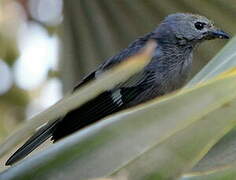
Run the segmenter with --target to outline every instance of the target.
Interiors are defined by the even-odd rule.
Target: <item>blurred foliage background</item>
[[[77,82],[87,73],[95,68],[98,64],[125,47],[136,38],[154,29],[163,18],[170,13],[181,12],[186,12],[202,14],[213,20],[215,24],[231,34],[236,34],[236,26],[234,25],[236,12],[236,4],[234,0],[194,0],[190,1],[186,0],[167,0],[163,1],[157,0],[77,0],[64,1],[60,0],[0,0],[0,140],[11,132],[20,122],[36,113],[40,112],[61,98],[63,93],[69,91],[73,86]],[[213,42],[207,42],[200,46],[195,53],[193,75],[197,72],[221,49],[225,42],[223,41],[215,41]]]

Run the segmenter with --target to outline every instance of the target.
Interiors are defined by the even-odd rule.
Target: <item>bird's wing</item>
[[[124,61],[128,58],[140,51],[145,45],[152,36],[154,34],[151,32],[142,37],[139,38],[128,46],[128,48],[124,49],[114,56],[110,58],[105,61],[94,71],[88,75],[79,82],[73,89],[74,90],[78,89],[79,88],[83,85],[90,81],[95,79],[102,73],[107,70]]]
[[[154,71],[149,71],[145,68],[143,70],[130,78],[130,79],[123,83],[121,83],[114,88],[106,91],[101,94],[95,98],[86,103],[80,107],[68,113],[62,118],[58,122],[57,127],[53,133],[52,140],[56,141],[65,136],[74,132],[103,118],[108,115],[126,108],[129,103],[134,99],[142,94],[146,90],[151,86],[152,86],[156,76]],[[74,89],[75,90],[91,80],[95,79],[103,72],[111,68],[115,65],[123,61],[129,57],[137,53],[140,49],[144,47],[146,43],[149,39],[150,34],[138,39],[127,48],[122,51],[118,54],[109,59],[99,66],[97,70],[90,74],[79,83]]]
[[[126,48],[128,49],[125,49],[115,56],[107,60],[99,66],[97,70],[94,71],[88,75],[79,82],[73,89],[73,91],[74,91],[92,80],[96,79],[97,77],[105,71],[113,67],[123,61],[127,58],[133,55],[138,52],[141,48],[142,47],[138,46],[133,48],[131,49],[133,50]]]
[[[126,82],[117,86],[117,87],[111,90],[105,92],[100,95],[77,109],[67,113],[64,117],[61,118],[49,123],[41,128],[20,148],[12,155],[6,163],[6,165],[10,165],[23,158],[27,155],[48,138],[52,135],[52,140],[56,141],[57,140],[65,136],[106,116],[114,112],[116,112],[124,108],[126,104],[139,94],[142,93],[145,88],[152,84],[153,77],[152,73],[147,73],[141,72]],[[138,39],[128,47],[115,56],[109,59],[99,66],[98,69],[87,76],[76,86],[75,86],[73,90],[80,88],[81,86],[94,79],[101,73],[119,63],[138,52],[145,44],[151,35],[152,34],[147,34],[147,35]]]
[[[155,78],[155,73],[153,72],[142,71],[131,78],[127,81],[119,85],[113,89],[104,92],[95,98],[86,103],[80,107],[68,113],[59,121],[55,130],[53,134],[52,140],[56,141],[65,136],[74,132],[103,118],[108,115],[126,108],[128,104],[138,96],[140,96],[144,91],[148,89],[153,85]]]

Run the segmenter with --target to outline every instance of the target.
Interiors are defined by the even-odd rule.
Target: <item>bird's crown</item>
[[[226,33],[222,31],[215,27],[212,21],[205,17],[204,16],[187,13],[176,13],[170,15],[166,17],[155,31],[155,33],[158,35],[156,36],[166,42],[171,42],[183,44],[187,44],[191,43],[195,44],[204,40],[206,40],[218,38],[224,39],[224,38],[228,39],[229,37]]]

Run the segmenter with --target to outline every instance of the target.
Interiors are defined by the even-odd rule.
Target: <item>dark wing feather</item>
[[[94,80],[100,74],[106,70],[112,68],[113,66],[118,64],[136,53],[143,48],[147,41],[153,36],[153,32],[151,32],[142,37],[139,38],[132,43],[130,44],[128,48],[124,49],[116,55],[108,59],[103,63],[99,66],[97,70],[89,74],[89,75],[82,79],[82,81],[72,89],[74,90],[78,89],[78,88],[92,80]]]
[[[33,151],[35,149],[41,144],[45,141],[50,137],[51,137],[52,133],[54,130],[55,126],[57,122],[55,121],[56,122],[46,124],[46,125],[42,127],[32,136],[25,142],[23,146],[22,146],[7,160],[5,164],[8,165],[10,165],[19,160],[23,158]]]
[[[153,83],[155,74],[152,72],[147,73],[143,73],[143,76],[139,75],[137,76],[140,78],[139,81],[135,78],[132,78],[128,81],[124,83],[109,91],[104,92],[92,100],[86,103],[79,108],[72,111],[66,114],[61,121],[59,121],[55,130],[53,134],[52,140],[56,141],[63,137],[76,131],[97,121],[111,114],[121,110],[127,107],[127,104],[147,89],[151,87]],[[129,87],[129,81],[133,85]],[[134,79],[135,79],[136,85],[134,85]]]
[[[87,76],[79,83],[73,88],[73,92],[74,91],[79,88],[83,85],[84,85],[92,80],[96,79],[95,78],[96,72],[95,71],[91,73]]]
[[[58,122],[57,127],[53,133],[52,140],[56,141],[63,137],[97,121],[102,118],[108,115],[121,110],[128,106],[126,105],[146,89],[147,89],[149,84],[151,85],[154,78],[153,72],[149,73],[143,71],[139,73],[131,78],[126,82],[119,85],[115,88],[113,90],[107,91],[90,101],[84,104],[83,106],[68,113]],[[150,33],[133,42],[129,47],[123,50],[118,54],[112,57],[99,66],[97,70],[86,77],[81,83],[77,85],[74,89],[75,90],[91,80],[96,78],[100,74],[106,70],[121,62],[127,58],[137,53],[145,44],[151,37],[154,33]],[[121,96],[114,97],[114,95],[118,90]]]
[[[81,107],[68,113],[60,119],[54,121],[53,126],[52,124],[48,124],[43,127],[39,130],[20,148],[12,155],[6,163],[8,166],[23,158],[31,152],[48,138],[52,136],[52,140],[56,141],[61,138],[96,121],[108,115],[118,111],[126,107],[127,103],[131,101],[141,93],[142,93],[145,88],[148,88],[147,84],[152,84],[150,78],[149,80],[147,75],[139,77],[135,77],[136,80],[131,80],[124,84],[119,86],[115,89],[103,93],[94,99],[88,102]],[[138,52],[152,36],[154,33],[150,33],[133,42],[130,46],[111,58],[104,62],[98,69],[87,76],[76,86],[74,87],[74,91],[79,88],[83,85],[92,80],[96,78],[99,74],[108,69],[119,63]],[[120,95],[118,96],[114,96],[115,91],[119,91]],[[150,83],[143,84],[145,81]]]

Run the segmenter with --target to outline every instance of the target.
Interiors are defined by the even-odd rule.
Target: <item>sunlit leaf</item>
[[[149,180],[154,179],[152,180],[159,179],[157,180],[173,179],[179,177],[183,172],[187,171],[193,167],[209,150],[219,139],[235,126],[236,122],[235,115],[236,117],[235,107],[236,109],[236,98],[226,107],[223,105],[214,111],[211,112],[199,120],[181,131],[179,131],[162,143],[157,145],[153,147],[147,152],[124,167],[114,174],[121,174],[127,172],[128,174],[128,179],[142,180],[147,179]],[[227,114],[227,117],[224,115]]]
[[[235,179],[236,175],[236,165],[234,164],[230,166],[217,169],[200,173],[191,174],[187,174],[180,180],[231,180]]]
[[[216,76],[221,73],[233,68],[234,67],[236,66],[236,37],[234,37],[216,56],[194,77],[188,84],[186,87],[191,87],[196,84],[210,79]]]
[[[214,59],[191,81],[189,85],[192,86],[194,83],[203,82],[209,78],[212,77],[219,79],[226,77],[226,76],[235,75],[236,71],[235,64],[236,66],[236,56],[235,52],[236,48],[235,41],[236,43],[236,36]],[[208,170],[211,170],[222,166],[229,165],[235,162],[236,160],[236,155],[235,146],[236,142],[235,135],[235,129],[234,129],[228,134],[214,146],[204,158],[194,167],[193,172],[200,172]]]
[[[236,162],[236,141],[235,136],[236,138],[236,132],[234,128],[232,131],[231,131],[220,140],[207,154],[193,169],[192,172],[197,173],[199,173],[207,171],[212,171],[212,170],[226,166],[230,166]],[[223,116],[222,120],[226,119]]]
[[[17,164],[1,174],[0,178],[6,179],[26,179],[24,178],[45,179],[53,178],[60,179],[81,179],[102,177],[111,175],[117,170],[131,163],[136,159],[146,155],[147,152],[172,137],[186,128],[191,127],[209,113],[219,109],[224,104],[229,102],[236,97],[235,91],[236,89],[236,76],[231,76],[224,79],[214,81],[206,85],[202,85],[191,90],[186,90],[166,98],[157,99],[133,109],[110,117],[91,126],[64,139],[42,152]],[[207,141],[211,146],[215,141],[223,134],[220,128],[220,133]],[[228,129],[233,126],[227,120],[221,122],[222,128],[227,127]],[[175,175],[177,170],[171,169],[170,176],[172,171]],[[156,167],[151,164],[149,167],[153,170],[151,166]],[[158,154],[152,158],[159,157]],[[201,152],[203,150],[196,147]],[[204,148],[205,153],[208,148]],[[189,168],[189,163],[185,165]],[[181,170],[185,168],[181,165]]]

